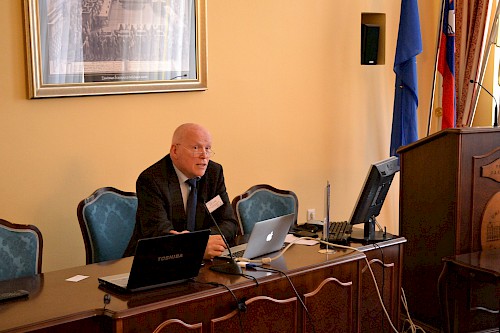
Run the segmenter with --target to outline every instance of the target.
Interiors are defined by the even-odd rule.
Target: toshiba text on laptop
[[[197,276],[202,262],[210,231],[208,229],[193,232],[149,238],[139,240],[137,246],[130,273],[126,273],[97,278],[100,285],[124,292],[140,291],[183,282],[189,279]]]

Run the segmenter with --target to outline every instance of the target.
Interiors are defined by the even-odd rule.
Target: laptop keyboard
[[[235,252],[231,251],[233,258],[242,258],[244,254],[246,249],[241,249],[243,250],[233,251]],[[287,244],[288,243],[284,243],[282,247],[279,251],[285,248]],[[250,259],[252,258],[248,258],[246,259]]]
[[[242,257],[245,251],[246,250],[242,250],[234,252],[232,254],[234,258],[238,258]]]

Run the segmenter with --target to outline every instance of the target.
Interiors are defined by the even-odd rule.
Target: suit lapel
[[[185,230],[186,226],[186,215],[178,178],[175,172],[170,156],[166,159],[168,172],[166,172],[167,178],[167,191],[171,196],[171,214],[172,214],[171,218],[175,229],[179,231]]]

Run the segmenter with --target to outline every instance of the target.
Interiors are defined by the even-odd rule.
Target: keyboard
[[[25,290],[15,290],[17,291],[13,291],[0,293],[0,302],[17,299],[22,298],[28,298],[29,296],[29,292]]]
[[[342,222],[330,222],[330,224],[328,242],[333,243],[347,245],[349,242],[349,238],[351,234],[352,230],[352,226],[349,222],[345,221],[340,221]]]
[[[243,250],[231,251],[231,253],[233,258],[242,258],[244,254],[246,249],[241,249]],[[287,244],[283,244],[283,245],[281,249],[285,248]],[[229,257],[229,254],[227,254],[227,257]],[[249,258],[248,258],[246,259],[251,259]]]
[[[246,250],[241,250],[239,251],[233,252],[232,254],[233,258],[239,258],[243,257],[243,255],[245,251]]]

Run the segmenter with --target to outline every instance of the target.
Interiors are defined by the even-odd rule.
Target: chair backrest
[[[270,185],[264,184],[259,184],[252,187],[242,194],[236,197],[232,201],[232,205],[240,225],[240,230],[241,234],[250,234],[255,223],[260,221],[288,214],[295,213],[295,224],[297,223],[298,203],[298,199],[295,193],[291,191],[278,189]]]
[[[135,219],[137,208],[137,197],[135,192],[125,192],[112,187],[104,187],[98,189],[87,198],[81,201],[77,208],[77,214],[85,246],[87,264],[117,259],[122,257],[131,237],[135,224]]]
[[[22,277],[35,275],[41,273],[42,261],[43,239],[40,231],[35,225],[28,225],[16,224],[0,219],[0,281]]]

